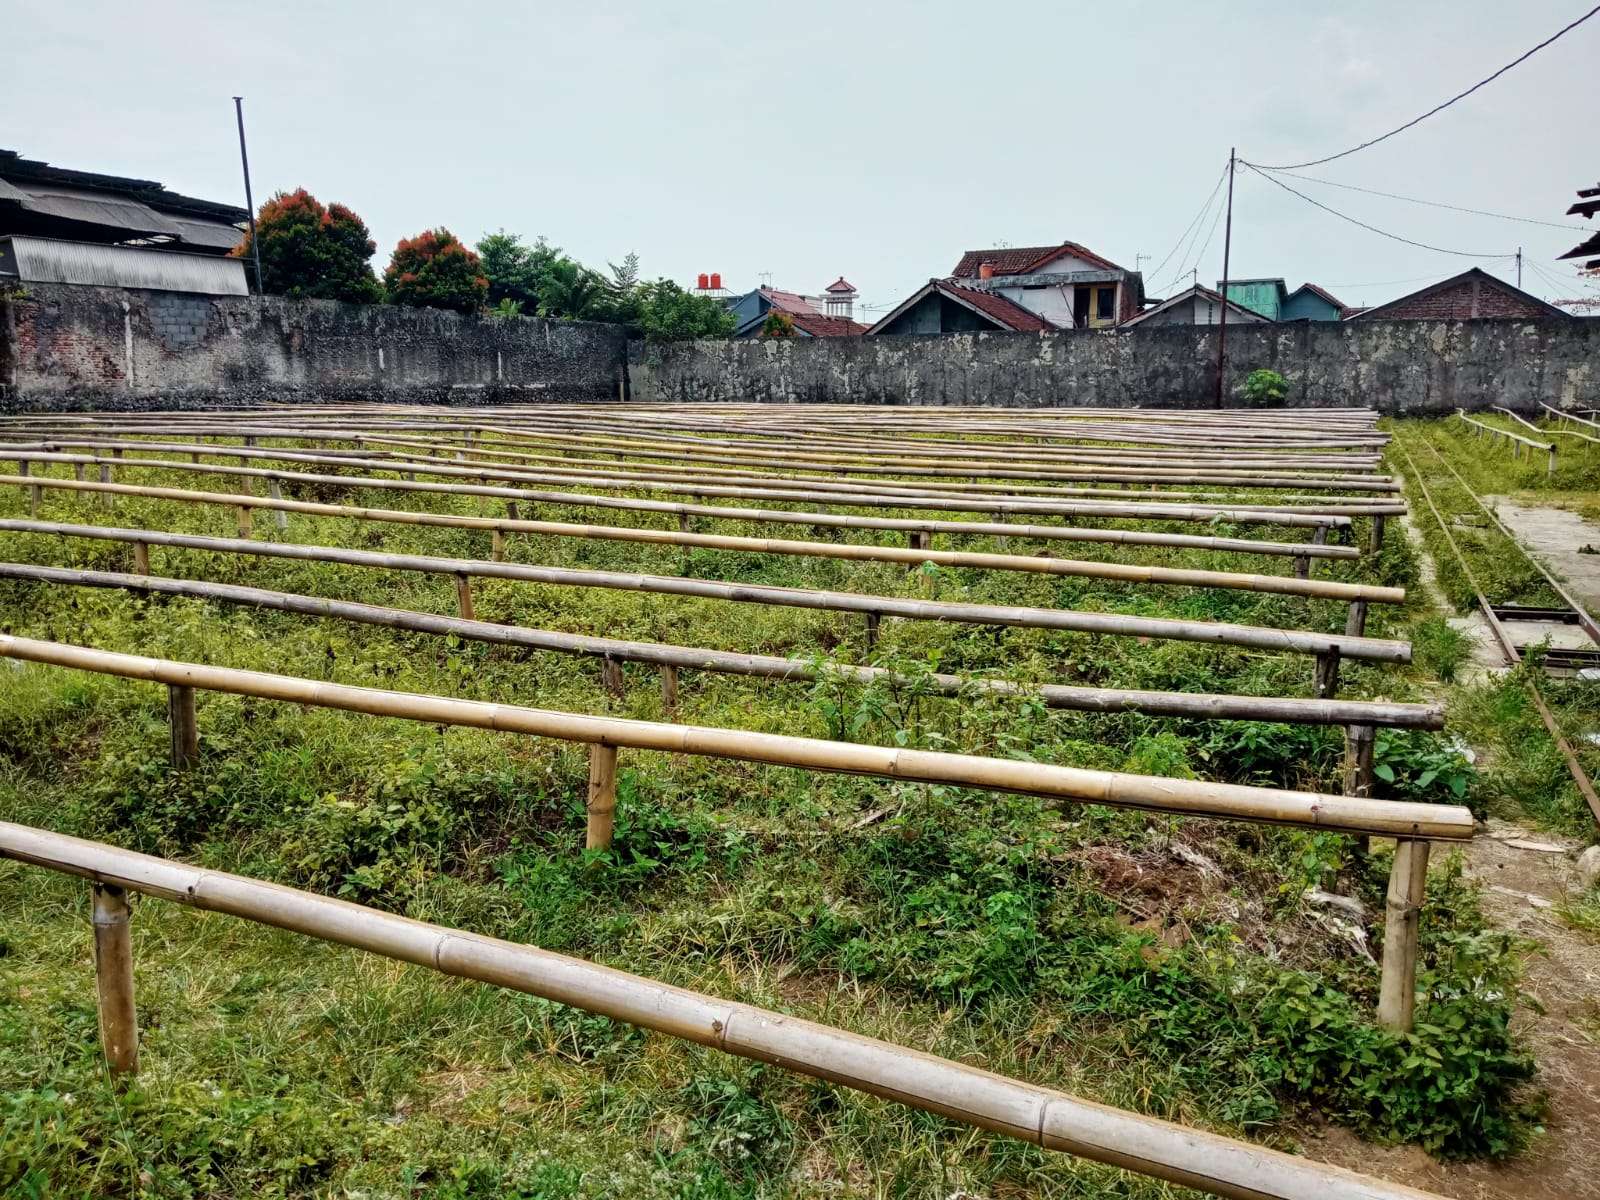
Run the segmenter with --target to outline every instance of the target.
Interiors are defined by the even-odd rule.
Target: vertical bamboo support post
[[[1009,544],[1009,539],[1007,535],[1002,534],[997,536],[995,540],[996,548],[1003,551],[1006,550]],[[1003,511],[995,513],[994,519],[995,523],[1003,524],[1009,523],[1008,514]]]
[[[508,519],[515,521],[520,519],[518,504],[515,500],[508,500],[506,503],[506,511]]]
[[[1364,636],[1366,620],[1368,613],[1368,601],[1361,599],[1350,601],[1345,632],[1347,636],[1357,637]]]
[[[867,612],[865,616],[865,645],[867,654],[872,655],[878,639],[880,617],[878,613]]]
[[[237,526],[239,539],[249,540],[253,535],[253,519],[251,509],[247,506],[240,505],[237,510]]]
[[[268,484],[269,496],[273,501],[281,502],[283,498],[279,479],[271,477]],[[281,530],[287,529],[288,523],[288,515],[286,511],[279,509],[274,511],[274,520],[277,528]]]
[[[662,664],[661,669],[662,706],[665,720],[676,720],[679,700],[679,683],[678,668],[670,664]]]
[[[1345,757],[1343,795],[1371,798],[1374,777],[1375,726],[1362,724],[1352,724],[1346,727],[1346,752]]]
[[[198,732],[194,688],[181,685],[169,685],[169,721],[171,736],[170,758],[173,767],[180,770],[192,766],[199,760]]]
[[[678,522],[681,534],[688,534],[692,532],[692,521],[689,513],[682,511],[678,512]]]
[[[604,690],[613,697],[620,700],[626,697],[626,682],[620,661],[607,654],[602,660],[601,680]]]
[[[147,576],[151,574],[147,543],[135,541],[132,546],[135,573]]]
[[[86,475],[85,464],[81,463],[74,464],[74,479],[79,482],[85,481]]]
[[[1371,526],[1369,546],[1369,553],[1376,554],[1382,550],[1385,535],[1386,519],[1383,514],[1376,514],[1371,519]]]
[[[1548,452],[1548,465],[1547,476],[1552,480],[1555,472],[1557,451],[1555,446],[1551,445]]]
[[[29,489],[30,518],[34,520],[38,517],[43,495],[43,487],[38,484],[32,484]]]
[[[464,573],[456,573],[455,578],[459,612],[461,617],[466,620],[475,620],[476,616],[469,577]]]
[[[616,747],[597,743],[590,746],[590,769],[586,809],[587,819],[586,850],[607,850],[612,846],[616,797],[616,785],[618,752]]]
[[[113,1077],[136,1075],[138,1071],[139,1057],[135,1003],[129,905],[122,889],[113,885],[93,884],[92,889],[92,916],[101,1049]]]
[[[1340,653],[1337,647],[1331,647],[1327,650],[1319,653],[1315,657],[1314,696],[1320,699],[1334,699],[1337,693],[1340,662]]]
[[[103,484],[111,483],[111,467],[102,463],[99,467],[99,481]],[[109,509],[113,506],[114,497],[112,493],[106,492],[102,494],[102,506]]]
[[[506,542],[504,531],[495,528],[492,533],[491,555],[492,561],[499,562],[504,561]]]
[[[1387,892],[1378,1020],[1381,1026],[1407,1033],[1413,1027],[1420,912],[1424,900],[1429,848],[1427,840],[1398,839]]]

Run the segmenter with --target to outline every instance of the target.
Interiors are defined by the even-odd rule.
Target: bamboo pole
[[[660,668],[663,716],[668,721],[676,721],[679,702],[679,676],[678,667],[671,663],[663,663]]]
[[[1357,637],[1364,636],[1368,607],[1366,600],[1356,600],[1351,602],[1349,607],[1345,632],[1347,636]]]
[[[1369,553],[1376,554],[1382,551],[1385,534],[1385,515],[1380,513],[1374,513],[1371,518]]]
[[[1419,937],[1419,920],[1425,892],[1429,847],[1427,840],[1402,838],[1397,841],[1386,897],[1385,934],[1382,958],[1378,1020],[1384,1027],[1404,1032],[1412,1030],[1416,997],[1416,971]]]
[[[1048,800],[1247,820],[1356,833],[1463,840],[1472,837],[1473,817],[1460,806],[1374,801],[1202,781],[1160,778],[941,752],[871,746],[773,734],[612,718],[317,682],[287,676],[142,657],[0,634],[0,656],[138,679],[437,724],[466,726],[574,741],[841,773],[1042,796]]]
[[[1202,642],[1289,653],[1318,654],[1336,646],[1345,657],[1367,661],[1410,662],[1410,645],[1404,642],[1230,624],[1068,610],[970,604],[763,585],[728,584],[719,581],[409,555],[398,555],[331,547],[214,538],[157,531],[0,519],[0,530],[117,541],[143,541],[156,545],[369,567],[702,597],[739,602],[963,623],[1056,629],[1119,636]]]
[[[168,685],[170,739],[170,761],[174,769],[183,770],[197,763],[199,758],[198,729],[194,688],[179,684]]]
[[[135,574],[146,576],[151,574],[148,550],[147,544],[136,540],[132,545]]]
[[[1227,1197],[1266,1200],[1440,1200],[1404,1186],[1385,1183],[1297,1156],[1093,1103],[958,1062],[779,1013],[690,991],[537,948],[429,924],[343,901],[225,873],[208,870],[0,821],[0,856],[324,940],[467,979],[522,992],[909,1105],[968,1125]]]
[[[95,882],[92,887],[92,916],[100,1040],[102,1053],[113,1078],[127,1078],[137,1074],[139,1067],[139,1052],[130,925],[130,908],[122,888],[112,883]]]
[[[1339,649],[1335,647],[1317,655],[1315,662],[1313,694],[1320,699],[1332,699],[1337,695],[1340,660],[1341,656]]]
[[[275,502],[283,499],[280,480],[276,476],[269,478],[268,482],[269,498]],[[288,513],[281,509],[275,509],[274,516],[276,527],[281,530],[287,529],[288,523]]]
[[[601,657],[601,676],[603,689],[616,700],[624,699],[626,695],[626,683],[621,661],[616,657],[608,654]]]
[[[470,621],[476,619],[475,609],[469,576],[463,572],[458,572],[454,576],[459,612],[462,619]]]
[[[1373,792],[1375,731],[1372,724],[1352,723],[1346,727],[1346,748],[1344,782],[1344,795],[1370,797]]]
[[[609,850],[612,846],[616,795],[618,749],[600,742],[589,746],[589,779],[586,803],[587,827],[585,848],[590,851]]]
[[[709,534],[683,534],[665,530],[528,521],[513,523],[484,518],[288,501],[122,484],[94,484],[52,479],[45,486],[77,490],[92,490],[193,503],[238,505],[240,538],[250,537],[249,510],[254,507],[379,522],[471,529],[495,529],[543,535],[686,547],[702,547],[740,552],[898,563],[920,566],[926,560],[941,566],[1006,570],[1160,585],[1238,590],[1341,600],[1362,599],[1383,603],[1402,603],[1405,589],[1265,575],[1061,559],[831,543],[803,542]],[[18,477],[0,476],[0,483],[14,483]]]
[[[238,535],[240,539],[249,540],[253,535],[253,520],[251,511],[249,507],[241,505],[237,510],[237,523]]]

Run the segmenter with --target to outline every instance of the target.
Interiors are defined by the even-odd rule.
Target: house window
[[[1097,290],[1096,299],[1096,320],[1106,322],[1113,321],[1115,317],[1115,287],[1104,287]]]

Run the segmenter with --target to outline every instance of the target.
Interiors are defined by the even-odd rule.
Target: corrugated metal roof
[[[113,286],[220,295],[248,295],[242,260],[172,251],[65,241],[22,236],[0,238],[1,269],[25,282]]]
[[[26,211],[73,221],[114,227],[139,233],[178,237],[183,232],[175,220],[137,201],[105,193],[87,193],[80,190],[28,184],[17,188],[26,194],[20,205]]]

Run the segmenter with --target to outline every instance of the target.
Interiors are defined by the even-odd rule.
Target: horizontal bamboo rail
[[[1202,720],[1256,720],[1305,724],[1443,729],[1442,705],[1149,691],[1039,684],[935,673],[913,678],[882,667],[833,662],[820,665],[806,660],[590,636],[426,613],[236,585],[131,574],[0,563],[0,577],[69,586],[116,588],[146,593],[184,596],[503,645],[597,657],[607,661],[646,663],[676,672],[679,668],[750,677],[809,682],[833,676],[864,684],[882,679],[947,696],[982,693],[1039,697],[1048,707],[1080,711],[1127,712]],[[676,674],[672,675],[671,700],[663,705],[669,712],[676,704]]]
[[[89,880],[97,888],[97,935],[100,890],[129,891],[282,929],[462,978],[518,991],[927,1111],[970,1126],[1226,1197],[1261,1200],[1430,1200],[1427,1194],[1270,1149],[1105,1106],[958,1062],[784,1014],[683,989],[550,951],[423,922],[239,875],[203,869],[12,823],[0,821],[0,857]],[[105,1035],[106,991],[102,984],[102,1043],[108,1055],[118,1052],[117,1042]],[[133,1025],[131,948],[126,968],[128,1025]]]
[[[1410,662],[1411,645],[1400,641],[1210,622],[1070,610],[970,604],[765,585],[735,584],[690,578],[415,555],[401,555],[323,546],[209,537],[150,530],[0,519],[0,531],[46,534],[220,552],[460,576],[478,576],[540,583],[694,596],[729,601],[970,624],[1036,628],[1237,646],[1258,650],[1316,655],[1338,652],[1344,659],[1401,663]]]
[[[1514,457],[1519,446],[1545,451],[1549,454],[1548,475],[1553,476],[1556,463],[1557,446],[1552,443],[1538,442],[1522,435],[1481,422],[1467,416],[1464,411],[1458,409],[1457,414],[1464,422],[1478,430],[1490,433],[1497,440],[1502,436],[1512,443]]]
[[[771,539],[614,526],[589,526],[555,522],[488,518],[347,506],[168,488],[0,474],[0,482],[109,495],[126,495],[247,510],[257,509],[399,524],[421,525],[691,548],[919,565],[927,561],[942,566],[1094,578],[1144,584],[1248,591],[1344,601],[1363,600],[1374,603],[1402,603],[1405,589],[1290,577],[1024,556]]]
[[[409,493],[470,495],[521,501],[715,519],[845,528],[993,536],[1130,545],[1142,545],[1309,558],[1357,558],[1357,548],[1322,544],[1259,541],[1241,538],[993,522],[860,516],[789,510],[748,509],[591,494],[541,491],[520,488],[426,482],[141,458],[107,458],[0,444],[0,461],[106,466],[112,469],[166,470],[286,483],[308,483]],[[195,445],[193,451],[213,456],[257,456],[275,460],[347,465],[390,471],[407,469],[388,462],[291,453],[277,455],[251,448],[224,449]],[[486,479],[502,477],[498,472],[430,466],[416,468],[414,473],[473,477]],[[124,448],[142,448],[131,441]]]
[[[1551,406],[1540,401],[1543,409],[1562,421],[1567,421],[1586,426],[1600,433],[1600,423]]]
[[[0,634],[0,657],[161,683],[387,717],[524,734],[576,742],[734,760],[833,773],[1033,795],[1049,800],[1385,836],[1461,840],[1472,837],[1474,820],[1468,809],[1454,806],[1385,801],[1192,780],[1152,777],[933,751],[880,747],[774,734],[613,718],[321,682],[288,676],[143,657]]]

